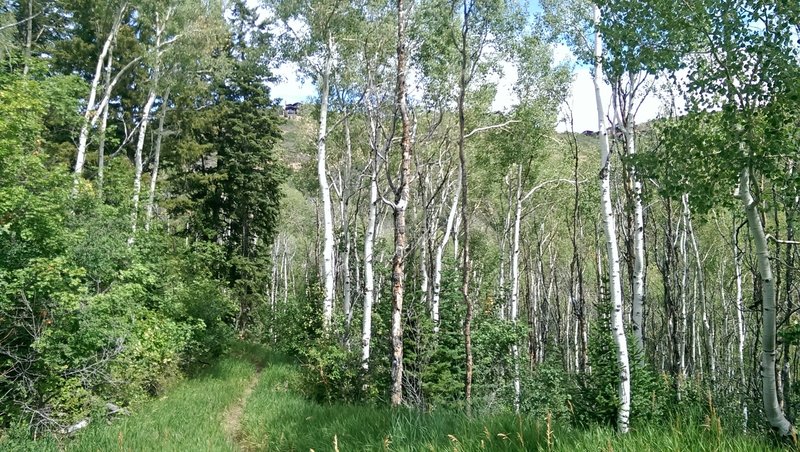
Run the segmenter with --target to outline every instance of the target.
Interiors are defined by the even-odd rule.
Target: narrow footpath
[[[222,427],[228,437],[238,448],[238,450],[246,452],[252,450],[243,441],[244,435],[243,435],[241,422],[247,402],[259,381],[261,376],[262,367],[258,366],[256,372],[245,387],[240,398],[234,404],[227,408],[223,416]]]

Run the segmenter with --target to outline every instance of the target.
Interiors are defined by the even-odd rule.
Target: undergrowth
[[[178,384],[163,397],[138,407],[132,416],[115,419],[109,423],[96,422],[70,440],[47,438],[32,442],[7,437],[0,441],[0,450],[21,451],[234,451],[436,451],[443,450],[466,451],[665,451],[760,451],[789,450],[786,446],[761,436],[741,433],[739,425],[726,425],[714,412],[694,411],[666,416],[660,420],[635,427],[628,435],[619,435],[610,427],[577,427],[549,416],[535,419],[506,414],[470,418],[460,413],[443,409],[427,413],[409,409],[393,409],[371,405],[314,402],[303,394],[301,370],[295,362],[285,356],[269,352],[258,346],[238,344],[230,355],[196,376]],[[237,444],[222,428],[225,410],[237,401],[258,368],[263,368],[260,380],[246,403]]]
[[[739,425],[726,426],[714,413],[690,412],[669,416],[634,429],[628,435],[619,435],[610,427],[579,428],[553,420],[552,416],[534,420],[509,414],[470,418],[460,413],[444,410],[425,413],[410,409],[398,409],[352,404],[320,404],[302,396],[302,375],[296,364],[285,358],[274,356],[250,398],[243,419],[243,444],[247,450],[281,451],[335,450],[340,451],[434,451],[445,450],[468,451],[498,450],[591,451],[760,451],[783,450],[781,445],[758,436],[738,433]]]

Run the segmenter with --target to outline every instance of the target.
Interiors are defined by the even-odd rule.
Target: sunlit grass
[[[109,425],[93,425],[65,445],[67,451],[235,451],[235,446],[222,427],[225,410],[237,401],[256,370],[255,360],[261,358],[257,348],[239,344],[231,354],[197,376],[182,382],[164,396],[144,406],[132,416],[115,420]]]
[[[509,414],[474,418],[442,410],[426,413],[408,409],[342,404],[320,404],[307,399],[299,392],[300,372],[297,364],[257,346],[238,344],[231,354],[200,374],[178,384],[164,396],[139,407],[133,415],[115,420],[109,424],[97,422],[59,446],[45,441],[34,443],[24,450],[39,451],[278,451],[485,451],[628,451],[632,452],[661,451],[759,451],[788,450],[762,436],[744,434],[735,426],[728,427],[700,413],[668,418],[660,422],[639,426],[626,435],[619,435],[613,429],[596,427],[583,429],[544,420],[534,420]],[[258,368],[263,368],[259,381],[246,403],[236,443],[224,429],[223,422],[226,410],[238,401]]]
[[[321,405],[303,398],[295,389],[300,379],[297,366],[285,361],[273,360],[264,371],[260,382],[249,399],[243,420],[243,443],[250,450],[281,451],[338,450],[343,451],[436,451],[445,450],[468,451],[499,450],[522,451],[534,450],[557,451],[739,451],[743,452],[781,450],[779,446],[757,436],[744,435],[735,430],[727,431],[700,417],[690,416],[634,429],[629,435],[619,435],[611,428],[582,429],[508,415],[500,415],[482,418],[469,418],[462,414],[444,411],[421,413],[411,410],[339,404]]]

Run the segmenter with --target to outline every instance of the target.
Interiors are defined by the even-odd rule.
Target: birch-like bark
[[[453,198],[446,224],[443,237],[436,249],[433,271],[432,318],[434,326],[434,334],[438,334],[440,327],[440,304],[441,282],[443,259],[444,251],[453,230],[459,203],[459,197],[460,189],[456,189]]]
[[[345,316],[345,332],[349,348],[350,338],[350,329],[353,315],[352,302],[350,264],[351,238],[349,224],[349,209],[350,183],[352,164],[352,150],[349,119],[345,110],[344,122],[346,161],[345,176],[341,183],[341,224],[344,242],[344,248],[341,258],[342,262],[343,286],[342,290],[343,294],[343,308]]]
[[[687,205],[688,194],[682,195],[682,202],[681,231],[679,237],[679,250],[681,258],[682,273],[680,287],[680,316],[679,339],[679,383],[685,382],[687,375],[687,359],[686,359],[688,328],[687,298],[688,290],[688,266],[687,243],[688,212]]]
[[[24,63],[23,72],[23,76],[27,77],[30,67],[30,63],[32,56],[33,28],[33,0],[28,0],[28,15],[26,27],[25,59]]]
[[[392,382],[391,401],[392,406],[399,406],[403,400],[403,340],[402,317],[405,282],[405,266],[407,242],[406,233],[406,211],[410,194],[411,160],[412,156],[411,127],[406,97],[407,83],[406,79],[407,63],[407,47],[405,33],[406,12],[403,0],[397,0],[398,23],[397,32],[397,69],[396,104],[399,111],[402,128],[400,144],[402,156],[400,174],[393,207],[394,213],[394,236],[395,248],[392,263],[392,310],[391,333],[392,350],[391,371]]]
[[[95,71],[87,101],[86,110],[80,132],[75,166],[73,175],[74,181],[73,195],[77,194],[77,185],[80,179],[85,164],[86,152],[88,141],[89,131],[96,123],[98,115],[107,106],[103,105],[96,105],[97,92],[103,72],[104,64],[112,46],[113,42],[116,37],[121,21],[122,15],[127,6],[125,4],[118,13],[97,59]],[[109,67],[111,63],[109,60]]]
[[[740,171],[738,194],[746,213],[749,231],[753,238],[758,266],[758,271],[762,287],[762,394],[765,413],[770,424],[781,436],[788,436],[794,432],[794,427],[786,418],[778,403],[776,384],[776,302],[775,283],[772,271],[767,240],[756,202],[752,196],[750,189],[750,171],[748,167]]]
[[[633,202],[634,218],[633,233],[634,249],[633,280],[631,314],[632,327],[637,346],[641,353],[644,353],[644,313],[645,277],[644,220],[642,197],[642,184],[634,166],[630,167],[629,174],[633,187]],[[631,130],[633,122],[631,112],[624,131],[628,157],[636,154],[635,138]]]
[[[600,91],[603,71],[602,64],[602,38],[599,30],[601,15],[599,7],[594,4],[595,46],[594,50],[595,64],[594,85],[600,137],[601,164],[600,169],[600,185],[602,218],[606,242],[610,296],[613,307],[611,325],[617,350],[617,359],[619,368],[617,429],[622,433],[627,433],[629,429],[630,399],[630,373],[627,343],[623,322],[623,302],[622,298],[619,253],[616,232],[616,223],[613,208],[611,193],[611,157],[608,140],[604,108]]]
[[[139,206],[141,191],[141,179],[143,171],[143,161],[142,154],[143,150],[152,107],[156,97],[156,91],[158,87],[160,72],[160,64],[162,37],[171,12],[167,12],[163,22],[159,18],[159,14],[156,13],[155,37],[156,41],[155,51],[156,53],[150,82],[151,84],[147,100],[143,106],[138,138],[134,156],[134,162],[135,168],[133,197],[132,202],[133,206],[131,216],[131,235],[128,241],[128,246],[133,245],[137,231]]]
[[[150,89],[147,100],[143,107],[141,121],[139,128],[139,133],[135,150],[134,159],[135,172],[134,178],[132,204],[133,204],[131,216],[131,235],[128,241],[129,246],[133,244],[137,230],[139,205],[141,192],[141,181],[143,170],[143,159],[142,155],[150,116],[150,112],[156,97],[156,91],[157,75]]]
[[[460,172],[461,210],[460,217],[463,229],[461,257],[462,261],[462,298],[465,304],[464,334],[465,344],[465,382],[464,391],[467,416],[471,415],[472,405],[472,397],[473,362],[471,329],[473,314],[473,306],[470,294],[470,286],[471,266],[469,242],[469,225],[467,164],[465,144],[466,130],[465,107],[467,88],[471,74],[468,74],[471,54],[468,45],[468,27],[470,10],[465,1],[464,6],[460,48],[460,66],[458,100],[458,148]]]
[[[362,336],[362,356],[361,361],[362,369],[365,374],[369,369],[370,346],[371,340],[372,309],[374,298],[374,268],[373,270],[375,233],[378,205],[378,186],[377,182],[378,174],[378,159],[377,152],[373,152],[372,165],[372,171],[370,179],[370,200],[367,223],[364,242],[364,289],[365,291],[363,305]]]
[[[362,347],[361,365],[363,374],[366,375],[369,369],[369,364],[371,341],[372,309],[377,297],[375,293],[374,250],[379,197],[378,180],[378,175],[380,171],[379,134],[377,128],[378,115],[372,99],[373,83],[373,74],[368,67],[367,74],[368,84],[366,105],[367,109],[369,129],[369,142],[371,150],[371,165],[369,206],[364,241],[364,293],[361,343]]]
[[[510,320],[516,326],[518,318],[519,280],[520,280],[519,269],[520,238],[520,234],[522,215],[522,167],[518,164],[514,220],[511,258],[510,269],[511,287],[510,302]],[[519,414],[520,405],[521,391],[519,363],[519,348],[516,340],[512,346],[512,357],[514,365],[514,411]]]
[[[499,245],[498,280],[499,295],[500,299],[509,301],[504,303],[499,312],[499,319],[504,320],[510,316],[510,294],[507,289],[506,284],[506,265],[505,258],[509,240],[508,239],[509,235],[512,235],[512,213],[515,203],[515,193],[518,191],[511,188],[510,174],[513,170],[509,168],[509,171],[504,178],[504,182],[507,188],[508,193],[507,200],[507,210],[504,221]],[[508,264],[510,267],[510,257]]]
[[[794,289],[795,255],[796,251],[793,245],[787,245],[785,259],[786,265],[784,287],[786,304],[783,322],[788,326],[794,311],[794,304],[792,296]],[[792,418],[794,414],[792,399],[791,360],[790,354],[791,348],[791,341],[783,341],[783,364],[781,368],[781,379],[783,383],[783,404],[787,417]],[[786,210],[787,244],[795,241],[795,221],[796,211],[800,201],[800,197],[795,196]],[[792,178],[795,174],[795,162],[791,161],[789,165],[789,177]]]
[[[170,89],[168,87],[162,99],[162,102],[157,135],[154,149],[154,153],[151,172],[151,176],[149,189],[148,200],[146,207],[146,216],[145,229],[149,230],[153,215],[155,203],[155,195],[158,176],[159,172],[160,156],[163,136],[164,134],[164,123],[167,112],[170,93]]]
[[[98,193],[101,200],[103,199],[103,194],[105,163],[105,147],[107,126],[108,122],[109,110],[107,103],[103,110],[99,129],[98,160],[97,179]],[[108,51],[107,61],[105,69],[105,77],[104,84],[107,88],[111,82],[111,76],[113,60],[113,47]]]
[[[324,282],[323,291],[323,328],[325,332],[329,332],[332,324],[334,289],[334,230],[332,206],[330,188],[327,176],[326,148],[329,87],[333,55],[332,36],[329,31],[324,66],[320,79],[320,108],[319,129],[317,143],[317,172],[323,205],[323,227],[322,278]]]
[[[630,228],[630,234],[633,241],[633,262],[630,268],[632,288],[631,313],[631,322],[637,347],[640,353],[644,353],[644,323],[645,271],[644,232],[644,211],[642,201],[642,184],[634,165],[629,165],[627,169],[631,189],[630,198],[633,208],[633,223]],[[635,117],[637,93],[641,84],[640,74],[627,72],[627,89],[623,89],[621,79],[614,84],[612,91],[613,103],[617,127],[621,130],[623,137],[622,145],[626,156],[630,157],[636,155],[635,128]]]
[[[716,356],[714,348],[714,332],[708,315],[707,306],[707,300],[705,288],[705,276],[701,258],[697,239],[695,235],[692,222],[690,217],[688,230],[691,243],[695,258],[698,292],[698,296],[702,312],[701,313],[705,337],[705,352],[707,356],[709,368],[711,389],[713,391],[716,385]],[[687,211],[688,209],[688,200],[687,202]]]
[[[745,344],[746,338],[745,333],[744,310],[741,259],[741,254],[738,248],[738,229],[734,223],[733,232],[733,246],[736,292],[736,303],[737,327],[738,349],[738,361],[740,384],[740,399],[742,408],[743,420],[743,428],[747,430],[748,414],[746,380],[746,371],[744,357]]]

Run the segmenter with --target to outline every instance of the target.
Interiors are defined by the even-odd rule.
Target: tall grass
[[[227,408],[236,403],[256,370],[256,365],[263,365],[263,355],[257,347],[237,343],[231,354],[197,375],[179,384],[164,396],[145,405],[131,416],[115,420],[109,425],[96,423],[62,446],[66,451],[233,451],[238,449],[223,427],[223,417]]]
[[[250,397],[243,419],[243,444],[247,450],[280,451],[437,451],[444,450],[467,451],[529,451],[533,450],[554,451],[738,451],[747,452],[781,450],[781,446],[756,436],[749,436],[736,432],[737,425],[727,432],[719,421],[697,413],[675,418],[662,424],[655,424],[637,428],[627,435],[619,435],[610,428],[581,429],[552,423],[548,419],[534,420],[509,414],[480,418],[469,418],[459,413],[441,411],[422,413],[413,410],[381,408],[340,404],[320,405],[301,396],[297,390],[300,379],[297,366],[283,360],[273,360],[264,371],[260,382]]]
[[[231,354],[197,376],[183,381],[162,397],[138,408],[133,415],[108,423],[96,422],[70,440],[57,444],[52,441],[22,444],[10,449],[0,441],[0,450],[67,451],[335,451],[559,451],[735,451],[748,452],[782,450],[782,446],[763,437],[741,433],[737,424],[728,430],[713,413],[690,413],[666,419],[662,423],[639,426],[626,435],[618,435],[613,429],[597,427],[582,429],[544,419],[533,419],[506,414],[471,419],[460,413],[441,411],[423,413],[408,409],[342,404],[320,404],[309,400],[301,394],[299,369],[295,363],[256,346],[238,344]],[[263,368],[260,380],[246,403],[235,441],[223,427],[226,410],[238,402],[258,368]]]

